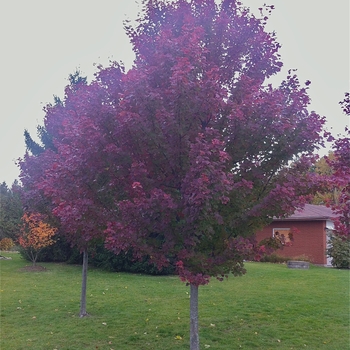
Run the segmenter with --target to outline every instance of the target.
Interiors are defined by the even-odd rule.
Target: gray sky
[[[139,8],[134,0],[101,0],[97,1],[69,0],[54,1],[50,0],[22,0],[12,1],[6,0],[1,3],[0,26],[1,51],[0,62],[1,82],[0,107],[1,117],[0,140],[0,182],[6,181],[9,186],[19,173],[15,160],[24,155],[25,150],[23,134],[25,128],[34,136],[36,132],[36,126],[43,123],[44,113],[42,109],[45,104],[53,101],[53,95],[63,96],[63,90],[67,83],[67,76],[78,68],[91,79],[95,70],[93,63],[101,63],[107,65],[110,59],[124,62],[127,68],[131,66],[133,58],[131,47],[123,29],[122,21],[128,17],[134,19]],[[281,53],[284,64],[283,71],[274,80],[283,80],[289,68],[296,68],[301,82],[312,81],[309,92],[312,100],[311,109],[327,117],[327,127],[336,135],[344,132],[345,125],[349,125],[349,118],[343,115],[338,103],[349,89],[349,0],[335,0],[330,3],[317,0],[240,0],[246,5],[255,10],[265,2],[276,5],[267,27],[269,31],[275,31],[282,46]]]

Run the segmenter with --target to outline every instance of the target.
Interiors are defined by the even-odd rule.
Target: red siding
[[[277,250],[276,254],[287,257],[293,258],[297,258],[301,256],[305,256],[309,259],[311,263],[324,265],[327,263],[326,252],[326,221],[319,220],[321,221],[276,221],[257,233],[257,240],[259,241],[265,238],[271,237],[273,233],[273,228],[297,228],[300,232],[293,235],[294,240],[291,247],[285,247],[281,250]]]

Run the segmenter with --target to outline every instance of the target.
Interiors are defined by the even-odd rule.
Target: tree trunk
[[[36,266],[36,262],[38,254],[35,254],[31,249],[30,253],[31,257],[30,255],[31,258],[33,268],[34,267]]]
[[[196,285],[190,284],[190,350],[199,350],[199,340],[198,319],[198,286]]]
[[[88,252],[86,247],[83,252],[83,258],[82,277],[81,297],[80,310],[80,318],[84,317],[88,315],[86,311],[86,298],[87,284],[87,280],[88,260]]]

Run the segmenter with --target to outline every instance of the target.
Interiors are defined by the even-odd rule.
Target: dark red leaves
[[[274,36],[265,30],[265,21],[274,6],[265,6],[260,20],[237,1],[224,1],[218,6],[214,0],[165,2],[154,0],[144,2],[144,10],[134,28],[128,23],[126,29],[136,54],[135,66],[128,72],[114,62],[107,68],[100,67],[92,83],[68,86],[63,103],[46,107],[45,126],[53,138],[57,152],[47,151],[37,157],[26,156],[22,164],[23,183],[38,204],[41,197],[49,200],[52,209],[72,243],[80,244],[99,238],[105,239],[106,246],[116,253],[132,249],[137,259],[147,254],[159,268],[175,262],[181,278],[196,285],[208,283],[210,276],[244,273],[243,260],[259,258],[266,248],[258,246],[251,237],[256,230],[269,222],[273,216],[283,216],[302,205],[308,193],[316,187],[317,181],[307,172],[313,160],[312,153],[322,146],[324,119],[307,109],[310,100],[305,87],[301,87],[297,76],[291,71],[280,87],[264,86],[266,79],[280,71],[282,64],[278,51],[280,47]]]
[[[346,136],[341,137],[334,142],[333,151],[334,158],[328,159],[328,163],[333,172],[330,178],[329,183],[330,188],[337,188],[340,192],[338,201],[331,204],[333,210],[338,216],[335,222],[335,232],[346,237],[350,237],[350,130],[346,128]]]

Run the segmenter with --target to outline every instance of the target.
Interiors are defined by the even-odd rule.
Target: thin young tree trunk
[[[199,350],[199,339],[198,318],[198,286],[196,285],[190,284],[190,350]]]
[[[37,254],[35,256],[35,253],[31,250],[30,252],[31,256],[32,266],[34,267],[36,266]]]
[[[83,258],[82,277],[81,297],[80,310],[80,318],[84,317],[88,315],[86,311],[86,298],[87,284],[87,280],[88,260],[88,252],[86,247],[83,252]]]

